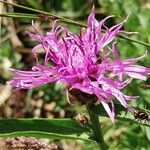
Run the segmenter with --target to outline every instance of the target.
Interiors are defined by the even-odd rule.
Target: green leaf
[[[93,141],[93,140],[89,137],[93,135],[92,131],[89,127],[85,126],[82,126],[72,119],[1,119],[0,122],[0,137],[8,137],[27,136],[32,136],[42,138],[62,139],[72,139],[76,140]]]
[[[35,0],[26,0],[27,3],[31,6],[36,9],[42,10],[43,9],[42,6],[39,1]]]
[[[134,119],[134,117],[130,116],[126,117],[126,115],[125,117],[126,113],[123,117],[122,112],[123,112],[127,113],[127,109],[122,106],[123,105],[117,104],[115,102],[115,109],[116,119],[120,121],[126,122],[133,123],[145,126],[150,127],[150,125],[147,121],[146,123],[143,119],[144,122],[139,121]],[[100,104],[98,105],[97,105],[90,107],[90,110],[94,113],[100,116],[103,116],[108,117],[107,113],[106,112],[101,104]]]
[[[39,19],[39,17],[33,14],[19,13],[2,13],[4,14],[0,14],[1,17],[8,17],[17,18],[21,18],[34,19]]]

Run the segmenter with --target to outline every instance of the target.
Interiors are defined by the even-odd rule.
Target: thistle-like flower
[[[113,42],[114,38],[121,32],[125,32],[121,30],[121,29],[125,20],[120,23],[109,28],[105,27],[105,21],[113,16],[107,17],[99,22],[95,18],[95,12],[94,7],[91,13],[88,18],[87,23],[87,29],[81,29],[80,34],[74,34],[70,32],[66,29],[62,27],[54,25],[51,31],[45,36],[38,34],[29,33],[29,36],[34,40],[38,41],[40,43],[34,47],[32,51],[35,56],[37,62],[35,66],[33,66],[32,71],[23,71],[14,69],[10,69],[16,74],[8,83],[17,88],[21,88],[25,89],[32,88],[45,84],[54,82],[61,83],[67,85],[66,94],[69,99],[69,93],[74,90],[77,90],[81,92],[77,97],[79,100],[85,98],[86,102],[86,95],[91,98],[92,96],[103,105],[112,122],[114,122],[115,115],[113,99],[115,97],[124,107],[128,108],[127,100],[132,100],[137,98],[137,96],[128,96],[122,93],[122,89],[130,83],[133,78],[141,79],[146,81],[146,75],[150,73],[150,69],[134,64],[139,60],[145,56],[133,59],[121,60],[121,59],[115,47],[115,42]],[[45,52],[45,59],[44,64],[40,64],[37,57],[36,52],[39,49],[43,49]],[[102,28],[107,29],[103,34]],[[108,46],[112,43],[112,47]],[[107,104],[111,102],[111,106]]]

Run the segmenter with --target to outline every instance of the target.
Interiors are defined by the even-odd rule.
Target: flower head
[[[29,36],[33,39],[39,42],[39,44],[33,48],[32,52],[35,56],[37,61],[35,67],[34,65],[31,71],[24,71],[13,69],[11,70],[16,74],[8,83],[15,87],[27,89],[32,88],[48,83],[57,82],[66,84],[69,87],[66,91],[67,94],[73,90],[78,90],[90,97],[90,95],[94,95],[95,99],[101,102],[113,123],[115,115],[114,108],[114,104],[112,98],[115,97],[124,107],[128,107],[127,101],[132,100],[137,98],[137,96],[128,96],[124,94],[121,90],[131,82],[132,78],[146,80],[146,75],[150,73],[150,69],[134,64],[144,56],[133,59],[121,60],[120,56],[115,48],[115,43],[112,43],[112,48],[110,48],[108,44],[110,44],[119,33],[122,32],[121,29],[125,20],[120,23],[109,28],[105,27],[105,21],[113,16],[107,17],[99,22],[95,18],[95,12],[94,7],[91,13],[88,18],[87,25],[87,29],[81,29],[80,35],[69,32],[67,29],[54,25],[51,31],[45,36],[38,34],[29,33]],[[39,49],[43,49],[45,52],[45,59],[44,64],[40,64],[37,57],[36,52]],[[107,29],[103,34],[102,28]],[[109,101],[112,105],[111,108],[108,104]],[[112,54],[114,57],[110,57]]]

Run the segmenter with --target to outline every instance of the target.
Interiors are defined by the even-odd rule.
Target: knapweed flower
[[[130,83],[133,78],[139,79],[146,80],[146,75],[150,73],[150,69],[134,64],[146,55],[145,53],[142,57],[132,59],[122,60],[121,59],[115,47],[115,42],[112,42],[115,38],[120,32],[125,32],[121,30],[121,29],[125,20],[120,23],[109,28],[105,27],[105,21],[113,16],[107,17],[99,22],[95,18],[95,12],[94,7],[91,13],[88,18],[87,23],[87,29],[81,29],[80,34],[73,34],[63,27],[54,25],[51,31],[44,36],[37,33],[29,33],[29,35],[32,39],[37,41],[39,44],[33,48],[32,52],[35,56],[36,60],[36,64],[31,71],[23,71],[14,69],[10,69],[16,74],[8,83],[17,88],[21,88],[25,89],[32,88],[45,84],[54,82],[66,84],[68,87],[66,90],[67,97],[70,92],[74,90],[78,90],[84,93],[83,97],[86,101],[86,94],[89,98],[93,97],[101,103],[105,109],[112,121],[114,123],[115,112],[114,107],[113,98],[116,98],[124,107],[128,108],[127,102],[137,98],[137,96],[130,96],[123,94],[122,89]],[[43,49],[45,52],[45,59],[43,64],[40,64],[37,57],[36,52],[39,49]],[[105,28],[106,31],[103,33],[101,28]],[[107,104],[111,102],[111,106]]]

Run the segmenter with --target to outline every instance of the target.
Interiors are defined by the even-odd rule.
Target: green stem
[[[150,44],[145,42],[133,39],[132,39],[128,37],[123,35],[119,35],[119,38],[122,39],[128,40],[135,43],[149,47],[150,47]]]
[[[90,107],[87,103],[86,107],[88,111],[92,125],[94,134],[95,134],[96,140],[99,145],[101,149],[102,150],[107,150],[107,145],[105,144],[102,131],[101,126],[100,124],[98,115],[97,115],[90,111]]]
[[[16,7],[28,10],[42,14],[48,15],[53,17],[54,18],[61,20],[61,22],[64,22],[76,25],[84,27],[88,27],[86,25],[72,20],[70,19],[65,18],[63,17],[52,14],[51,13],[40,10],[35,9],[20,5],[13,3],[8,3],[10,2],[0,0],[0,2],[8,4]]]
[[[20,5],[12,3],[7,3],[9,2],[5,1],[0,0],[0,2],[8,4],[16,7],[28,10],[39,13],[51,16],[52,17],[55,19],[57,19],[61,22],[63,22],[79,26],[87,28],[86,27],[88,26],[82,23],[78,22],[77,22],[73,20],[59,16],[52,14],[51,13],[40,10],[35,9]],[[145,42],[133,39],[123,35],[119,35],[121,36],[118,36],[118,38],[128,40],[135,43],[140,44],[145,46],[150,47],[150,44]],[[103,32],[105,32],[104,29]]]

